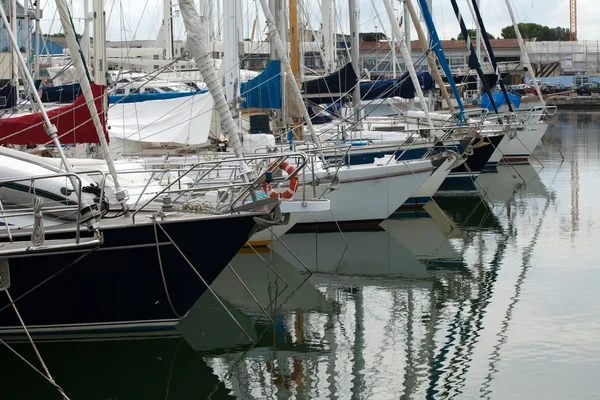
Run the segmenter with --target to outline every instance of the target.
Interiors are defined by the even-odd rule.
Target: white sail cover
[[[213,105],[213,100],[210,94],[206,92],[194,95],[170,99],[152,100],[137,102],[111,104],[108,114],[108,130],[110,138],[115,138],[140,142],[192,146],[197,146],[207,143],[209,135]]]

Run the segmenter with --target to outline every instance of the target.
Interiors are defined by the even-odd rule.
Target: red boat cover
[[[83,94],[81,94],[75,102],[47,112],[51,122],[58,130],[59,141],[63,144],[88,143],[99,143],[99,139]],[[45,129],[41,113],[35,113],[21,116],[0,119],[0,144],[44,144],[52,142]],[[106,87],[91,83],[92,91],[106,139],[108,140],[105,115],[102,111],[102,99]]]

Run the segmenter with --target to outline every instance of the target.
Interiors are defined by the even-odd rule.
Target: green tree
[[[472,29],[467,29],[468,34],[471,39],[475,39],[476,37],[476,30]],[[463,36],[462,32],[460,32],[457,37],[457,40],[464,40],[464,36]],[[496,38],[492,35],[488,33],[488,38],[492,40]]]
[[[539,41],[568,41],[570,37],[570,29],[558,27],[554,28],[533,23],[519,23],[518,26],[522,36],[527,39],[531,39],[535,38]],[[504,39],[512,39],[517,37],[513,26],[511,25],[502,29],[501,34]]]

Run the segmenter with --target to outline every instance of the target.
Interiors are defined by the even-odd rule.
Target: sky
[[[107,40],[156,39],[162,20],[162,0],[105,0],[105,8],[108,18]],[[569,0],[511,0],[518,22],[529,22],[556,27],[569,28]],[[382,0],[357,0],[360,12],[360,22],[359,27],[361,31],[376,31],[390,33],[390,27]],[[480,0],[480,7],[488,32],[499,37],[502,28],[511,24],[504,0]],[[598,0],[578,0],[578,39],[600,40],[600,30],[596,13],[584,12],[597,8]],[[449,0],[433,0],[433,16],[441,39],[449,39],[457,36],[460,30],[459,26],[454,16]],[[265,26],[259,4],[254,0],[242,0],[244,32],[244,37],[249,37],[255,17],[259,12],[257,28],[264,38]],[[40,0],[44,11],[43,32],[55,33],[60,31],[60,22],[56,14],[53,0]],[[305,14],[311,28],[318,29],[320,25],[320,0],[299,0],[304,6]],[[337,0],[337,16],[337,32],[348,32],[347,1]],[[82,31],[84,9],[82,0],[67,0],[71,8],[77,30]],[[465,0],[457,0],[467,27],[474,28],[470,12]],[[175,11],[174,34],[176,38],[184,39],[185,33],[181,19]],[[216,15],[216,0],[205,0],[214,6]],[[398,10],[399,0],[392,0]],[[417,38],[414,28],[412,38]],[[413,4],[417,5],[417,0],[413,0]]]

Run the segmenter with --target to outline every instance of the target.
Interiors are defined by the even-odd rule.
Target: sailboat
[[[117,331],[143,329],[170,329],[179,321],[254,232],[269,224],[277,212],[278,199],[267,199],[238,208],[235,200],[230,207],[195,213],[185,212],[185,201],[172,201],[172,187],[177,181],[155,196],[158,201],[149,201],[131,213],[126,206],[127,193],[119,185],[113,166],[111,170],[122,210],[115,211],[108,208],[104,195],[105,172],[100,171],[74,171],[62,150],[57,127],[51,123],[37,92],[33,92],[45,128],[62,161],[60,169],[40,157],[3,148],[0,158],[0,168],[12,175],[17,167],[21,172],[17,176],[0,180],[3,195],[1,204],[0,265],[4,295],[0,296],[0,334],[22,334],[24,320],[30,332],[48,332]],[[90,114],[96,112],[91,85],[82,74],[81,82]],[[57,6],[63,20],[68,18],[67,2],[58,0]],[[105,138],[100,119],[93,119],[101,144]],[[30,86],[34,87],[23,60],[18,58]],[[104,14],[101,9],[96,17],[98,26],[104,25]],[[67,23],[65,29],[68,39],[74,40],[74,33]],[[0,6],[0,13],[5,24],[7,20],[4,8]],[[4,310],[17,307],[19,314]],[[249,190],[254,183],[250,181],[243,190]],[[49,219],[54,222],[44,227],[44,221]],[[9,34],[11,41],[16,44],[15,35]],[[23,217],[30,219],[30,223],[24,225]]]

